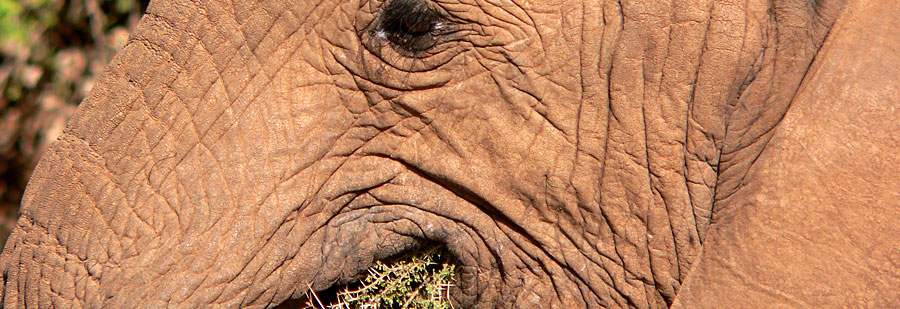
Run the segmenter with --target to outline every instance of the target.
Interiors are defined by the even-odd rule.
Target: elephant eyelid
[[[450,30],[447,20],[432,6],[422,0],[391,0],[381,14],[374,33],[377,39],[389,42],[394,48],[404,52],[418,53],[427,51],[438,43],[438,37]]]

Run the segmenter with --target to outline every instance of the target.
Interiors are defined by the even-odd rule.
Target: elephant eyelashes
[[[379,38],[388,40],[394,47],[404,51],[415,53],[427,51],[437,43],[436,37],[444,30],[444,18],[433,8],[421,0],[393,0],[387,6],[382,13],[376,32]]]
[[[446,64],[458,54],[465,51],[465,44],[454,44],[454,42],[464,42],[471,30],[466,20],[457,17],[433,0],[371,0],[380,3],[371,5],[374,10],[359,10],[354,27],[362,48],[366,50],[368,54],[377,58],[379,63],[400,71],[415,72],[432,70]]]

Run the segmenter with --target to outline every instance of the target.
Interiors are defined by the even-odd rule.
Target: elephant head
[[[150,307],[207,305],[265,307],[352,279],[374,263],[428,242],[442,244],[460,261],[460,282],[451,295],[463,307],[654,307],[741,302],[810,306],[860,301],[873,305],[896,304],[900,272],[898,235],[900,168],[898,114],[900,70],[899,3],[886,0],[744,0],[661,1],[389,0],[199,1],[153,0],[138,27],[36,169],[22,203],[21,217],[0,258],[4,305]]]

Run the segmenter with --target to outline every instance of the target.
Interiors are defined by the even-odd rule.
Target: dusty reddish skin
[[[153,1],[136,31],[39,165],[23,200],[21,217],[0,258],[4,306],[11,307],[150,307],[207,305],[265,307],[352,279],[376,260],[410,249],[422,240],[444,243],[461,261],[463,273],[452,298],[461,307],[621,307],[898,306],[900,269],[898,233],[900,168],[900,105],[899,4],[889,0],[605,1],[592,2],[435,0],[428,2],[452,20],[457,34],[422,54],[403,53],[363,29],[378,17],[383,1],[268,1],[264,3]]]
[[[750,306],[756,304],[814,308],[837,307],[900,308],[900,237],[900,103],[900,47],[900,1],[857,1],[851,2],[835,24],[804,79],[787,113],[747,176],[738,192],[717,202],[714,227],[707,236],[702,255],[679,292],[675,308]]]

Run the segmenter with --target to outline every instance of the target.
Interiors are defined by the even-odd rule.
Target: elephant
[[[900,307],[900,120],[900,2],[888,0],[585,0],[581,1],[473,0],[257,0],[211,1],[153,0],[133,33],[39,163],[26,190],[17,224],[0,257],[2,303],[7,307],[271,307],[351,281],[375,263],[430,243],[441,244],[458,260],[459,281],[450,294],[455,307],[593,308],[598,307]]]

